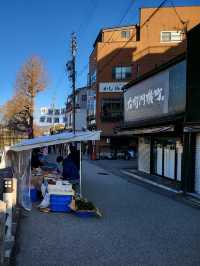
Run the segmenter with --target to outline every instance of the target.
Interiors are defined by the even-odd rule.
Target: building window
[[[65,114],[66,112],[66,108],[62,108],[61,110],[61,114]]]
[[[48,115],[53,115],[53,109],[48,109]]]
[[[54,112],[55,115],[60,115],[60,109],[55,109]]]
[[[48,112],[48,108],[44,107],[43,107],[39,110],[41,111],[41,115],[46,115]]]
[[[59,117],[55,117],[54,119],[54,123],[59,123]]]
[[[67,123],[67,117],[63,117],[63,123]]]
[[[45,122],[45,116],[41,116],[40,118],[40,122],[43,123]]]
[[[182,41],[182,32],[180,31],[162,31],[160,37],[160,41],[163,42],[178,42]]]
[[[140,73],[140,64],[137,64],[136,69],[136,75],[138,76]]]
[[[130,31],[121,31],[121,37],[125,39],[129,39],[130,37]]]
[[[130,66],[126,67],[120,67],[122,66],[113,68],[113,74],[112,72],[113,78],[113,79],[118,80],[125,80],[131,78],[132,70],[132,68]]]
[[[87,101],[87,95],[85,94],[83,95],[82,96],[82,100],[83,102]]]
[[[101,109],[101,120],[104,122],[108,122],[113,121],[113,122],[122,120],[122,115],[123,111],[122,108],[122,104],[121,99],[113,99],[107,98],[109,99],[104,99],[102,100]]]
[[[90,74],[90,83],[92,84],[96,82],[96,76],[97,78],[96,69],[94,72]]]
[[[92,90],[88,90],[87,95],[87,115],[93,117],[96,115],[96,92]]]
[[[72,124],[72,114],[70,114],[69,119],[69,126],[73,125]]]
[[[52,117],[47,117],[47,123],[52,123]]]

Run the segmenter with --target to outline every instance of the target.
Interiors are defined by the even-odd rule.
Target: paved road
[[[92,161],[92,163],[105,169],[117,174],[119,174],[121,169],[136,169],[137,167],[137,159],[129,160],[117,159],[119,160],[100,160]]]
[[[173,265],[188,266],[200,266],[200,210],[188,206],[157,193],[150,191],[144,187],[129,183],[125,180],[110,173],[107,175],[101,175],[101,173],[106,173],[106,171],[94,164],[84,161],[84,172],[88,171],[84,175],[84,194],[98,206],[103,211],[103,218],[99,219],[82,219],[69,214],[44,214],[40,213],[36,210],[32,211],[30,215],[22,220],[21,224],[19,242],[19,252],[16,259],[16,266],[54,266],[82,266],[115,265],[126,266],[130,265],[143,266],[169,266]]]

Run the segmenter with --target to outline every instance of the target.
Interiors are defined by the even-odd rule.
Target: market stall
[[[15,172],[18,182],[18,188],[17,195],[18,201],[25,209],[30,210],[32,205],[30,198],[30,194],[31,182],[33,182],[32,174],[31,169],[31,157],[32,149],[42,147],[46,147],[54,145],[77,142],[80,143],[80,199],[82,195],[82,153],[81,149],[83,141],[95,141],[100,139],[100,131],[82,131],[74,133],[69,132],[48,136],[43,136],[23,141],[20,143],[10,147],[6,151],[4,155],[2,164],[5,166],[12,166]],[[69,184],[65,183],[57,178],[53,178],[51,182],[57,182],[54,184],[54,188],[52,188],[48,181],[48,189],[61,189],[66,188],[63,192],[65,196],[70,195],[74,193]],[[46,181],[51,180],[50,176],[46,175]],[[54,195],[52,192],[50,194]]]

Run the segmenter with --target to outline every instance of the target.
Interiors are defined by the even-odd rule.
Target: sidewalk
[[[180,201],[190,205],[196,207],[200,208],[200,198],[198,195],[191,193],[184,194],[181,188],[181,184],[169,179],[165,178],[155,175],[151,175],[141,172],[137,170],[137,159],[128,161],[122,160],[103,160],[91,161],[91,163],[101,167],[106,170],[115,175],[119,177],[119,176],[123,178],[128,182],[140,185],[147,188],[152,191],[163,194],[163,195],[167,195],[172,198]]]
[[[76,217],[70,214],[41,213],[35,209],[26,217],[21,220],[18,243],[19,247],[19,251],[16,258],[16,266],[91,266],[110,265],[123,266],[142,265],[163,266],[174,265],[189,266],[200,265],[200,257],[199,253],[200,239],[200,212],[196,209],[172,200],[166,197],[148,190],[143,187],[129,183],[125,180],[120,178],[90,162],[84,161],[83,193],[87,198],[91,200],[99,207],[103,214],[102,219],[96,218],[85,219]]]

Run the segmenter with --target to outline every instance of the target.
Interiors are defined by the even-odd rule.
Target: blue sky
[[[92,50],[93,43],[98,33],[101,28],[114,26],[119,24],[121,18],[128,6],[133,2],[133,4],[130,9],[122,24],[133,24],[138,22],[139,8],[145,6],[158,6],[163,0],[78,0],[0,0],[0,32],[1,36],[0,49],[0,105],[4,104],[8,99],[12,97],[16,74],[24,62],[32,55],[37,55],[41,57],[45,65],[48,75],[48,86],[45,92],[40,93],[36,100],[37,107],[48,106],[52,103],[53,99],[57,106],[63,106],[67,96],[71,91],[70,84],[66,76],[65,67],[66,61],[70,59],[70,35],[72,31],[77,32],[78,43],[77,66],[77,86],[81,86],[86,84],[87,76],[87,70],[80,76],[79,74],[88,62],[88,58]],[[189,0],[191,1],[174,0],[175,5],[200,5],[200,0]]]

